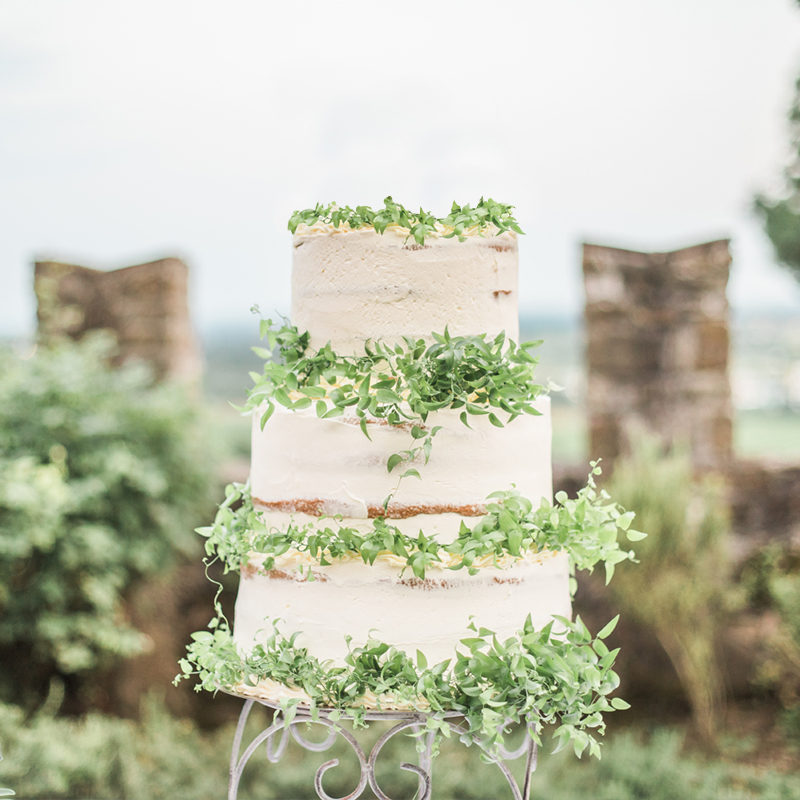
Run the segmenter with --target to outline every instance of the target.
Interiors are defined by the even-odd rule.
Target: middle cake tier
[[[364,435],[354,414],[328,419],[318,418],[312,409],[293,411],[278,406],[262,431],[260,409],[253,415],[251,485],[254,507],[281,514],[336,515],[355,520],[385,516],[396,521],[421,515],[452,515],[454,519],[482,515],[488,494],[514,487],[537,506],[542,497],[552,501],[550,398],[542,397],[533,404],[539,415],[521,415],[499,429],[485,416],[469,416],[469,428],[460,421],[460,409],[447,409],[431,413],[422,427],[432,430],[439,425],[427,465],[420,456],[412,464],[400,464],[391,474],[385,466],[390,456],[414,447],[410,424],[391,427],[379,419],[368,423],[369,439]],[[417,469],[420,475],[398,480],[408,466]],[[391,496],[388,507],[384,512],[384,502]]]

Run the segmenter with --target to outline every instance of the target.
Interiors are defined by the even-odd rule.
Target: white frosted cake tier
[[[409,465],[400,465],[390,474],[386,467],[389,456],[414,446],[408,426],[398,427],[374,423],[369,425],[370,440],[364,435],[354,414],[330,419],[319,419],[312,408],[292,412],[278,405],[262,431],[260,425],[260,410],[253,415],[251,487],[254,506],[266,510],[343,516],[347,518],[364,519],[382,515],[384,499],[398,487],[399,476]],[[546,396],[535,401],[539,416],[521,415],[502,428],[492,425],[487,416],[469,416],[469,428],[459,420],[461,410],[444,410],[430,414],[424,427],[443,426],[434,439],[429,463],[414,463],[422,478],[410,476],[401,481],[386,516],[393,518],[422,514],[444,514],[474,516],[483,513],[483,504],[490,493],[515,487],[536,506],[543,497],[551,501],[552,489],[550,400]]]
[[[402,337],[429,338],[432,331],[443,332],[446,326],[453,335],[487,334],[492,338],[503,330],[508,337],[518,342],[518,250],[516,233],[468,237],[462,243],[456,238],[428,237],[423,245],[416,244],[407,234],[390,229],[379,235],[373,229],[349,230],[328,228],[321,230],[308,229],[294,236],[292,283],[292,323],[301,331],[310,331],[312,349],[319,349],[330,341],[334,351],[342,355],[361,354],[366,340],[400,341]]]
[[[570,617],[569,566],[567,554],[546,552],[532,555],[506,569],[485,568],[470,576],[466,570],[429,569],[424,580],[414,577],[408,569],[401,579],[398,558],[379,558],[371,567],[354,558],[324,567],[313,565],[314,582],[287,564],[266,574],[258,573],[255,562],[243,571],[236,605],[234,640],[240,652],[246,653],[273,631],[269,620],[280,619],[279,628],[285,637],[301,631],[296,645],[308,648],[310,655],[342,666],[348,651],[345,636],[352,636],[352,646],[363,646],[370,637],[395,646],[414,657],[418,649],[424,653],[430,666],[453,657],[461,639],[474,635],[467,627],[473,614],[477,626],[485,626],[496,633],[500,641],[520,631],[529,613],[535,628],[543,628],[555,614]]]

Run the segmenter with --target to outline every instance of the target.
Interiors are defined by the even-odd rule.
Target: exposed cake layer
[[[396,490],[387,515],[393,518],[446,513],[472,517],[483,513],[482,503],[491,492],[515,487],[536,504],[542,496],[551,501],[552,490],[550,401],[545,396],[535,403],[539,416],[522,415],[502,428],[494,427],[486,416],[470,416],[468,428],[458,419],[461,411],[448,409],[430,414],[424,427],[443,426],[434,439],[429,463],[414,463],[422,478],[408,477],[398,484],[403,465],[388,473],[386,466],[389,456],[414,446],[408,429],[378,424],[369,425],[370,440],[362,432],[354,415],[320,420],[312,408],[291,412],[278,405],[262,432],[259,410],[253,416],[251,487],[254,505],[275,511],[338,515],[360,520],[381,514],[385,498]]]
[[[348,652],[345,637],[352,636],[353,646],[363,646],[370,637],[393,644],[413,656],[419,648],[432,665],[452,657],[461,640],[472,635],[468,627],[473,614],[477,625],[490,628],[501,640],[516,633],[529,613],[536,629],[546,626],[554,615],[571,616],[568,554],[543,552],[504,569],[488,567],[471,576],[466,571],[430,570],[422,580],[407,572],[402,578],[394,559],[380,559],[370,567],[354,559],[312,568],[314,581],[307,580],[307,567],[302,573],[285,567],[262,575],[252,568],[243,571],[236,605],[234,639],[240,651],[247,652],[273,630],[268,620],[281,619],[280,630],[285,636],[301,632],[296,644],[308,648],[310,655],[342,665]]]
[[[389,518],[389,523],[403,534],[416,538],[421,530],[429,538],[434,538],[441,544],[448,544],[457,538],[463,520],[470,528],[477,523],[479,516],[453,513],[442,514],[418,514],[400,518]],[[254,507],[261,511],[260,518],[268,530],[286,531],[290,524],[300,527],[310,524],[317,528],[330,528],[334,530],[340,527],[352,528],[362,535],[369,535],[373,530],[372,519],[345,517],[334,518],[312,514],[265,509],[254,501]]]
[[[448,327],[452,335],[488,334],[491,338],[502,331],[518,342],[518,255],[516,234],[506,232],[498,236],[470,236],[464,240],[431,237],[420,246],[404,234],[388,228],[382,235],[371,229],[354,230],[330,228],[326,232],[308,231],[295,235],[292,277],[292,323],[301,331],[310,331],[312,349],[318,349],[330,341],[335,352],[344,355],[363,353],[365,340],[400,341],[402,337],[425,338]]]

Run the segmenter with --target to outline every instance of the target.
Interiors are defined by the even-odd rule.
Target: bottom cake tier
[[[235,611],[234,640],[237,650],[245,657],[273,634],[273,622],[278,621],[283,636],[296,635],[296,646],[305,648],[310,656],[336,667],[345,665],[349,651],[372,640],[388,642],[414,659],[419,651],[430,666],[453,659],[461,641],[474,635],[471,623],[488,628],[501,640],[516,634],[527,615],[536,629],[544,628],[556,616],[571,617],[568,554],[561,552],[530,553],[503,569],[488,564],[471,576],[467,570],[429,569],[424,580],[402,572],[402,562],[390,556],[380,556],[372,566],[357,559],[342,560],[326,566],[301,564],[297,558],[279,559],[270,571],[261,571],[255,558],[243,570]],[[300,695],[270,682],[259,687],[257,695],[266,700]]]

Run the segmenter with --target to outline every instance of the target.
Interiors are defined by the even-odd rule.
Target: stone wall
[[[157,378],[193,382],[199,379],[202,369],[200,352],[190,321],[188,301],[188,267],[180,258],[166,258],[157,261],[109,271],[103,271],[76,265],[52,261],[36,261],[34,285],[38,301],[39,334],[42,341],[63,336],[78,339],[90,330],[111,329],[119,340],[119,363],[132,359],[141,359],[152,365]]]
[[[667,253],[643,253],[585,243],[583,250],[588,379],[587,394],[591,458],[602,457],[608,465],[627,450],[632,431],[649,431],[669,443],[685,440],[690,444],[694,462],[700,469],[726,469],[732,459],[732,405],[728,371],[729,351],[728,307],[726,290],[731,260],[727,239]]]

